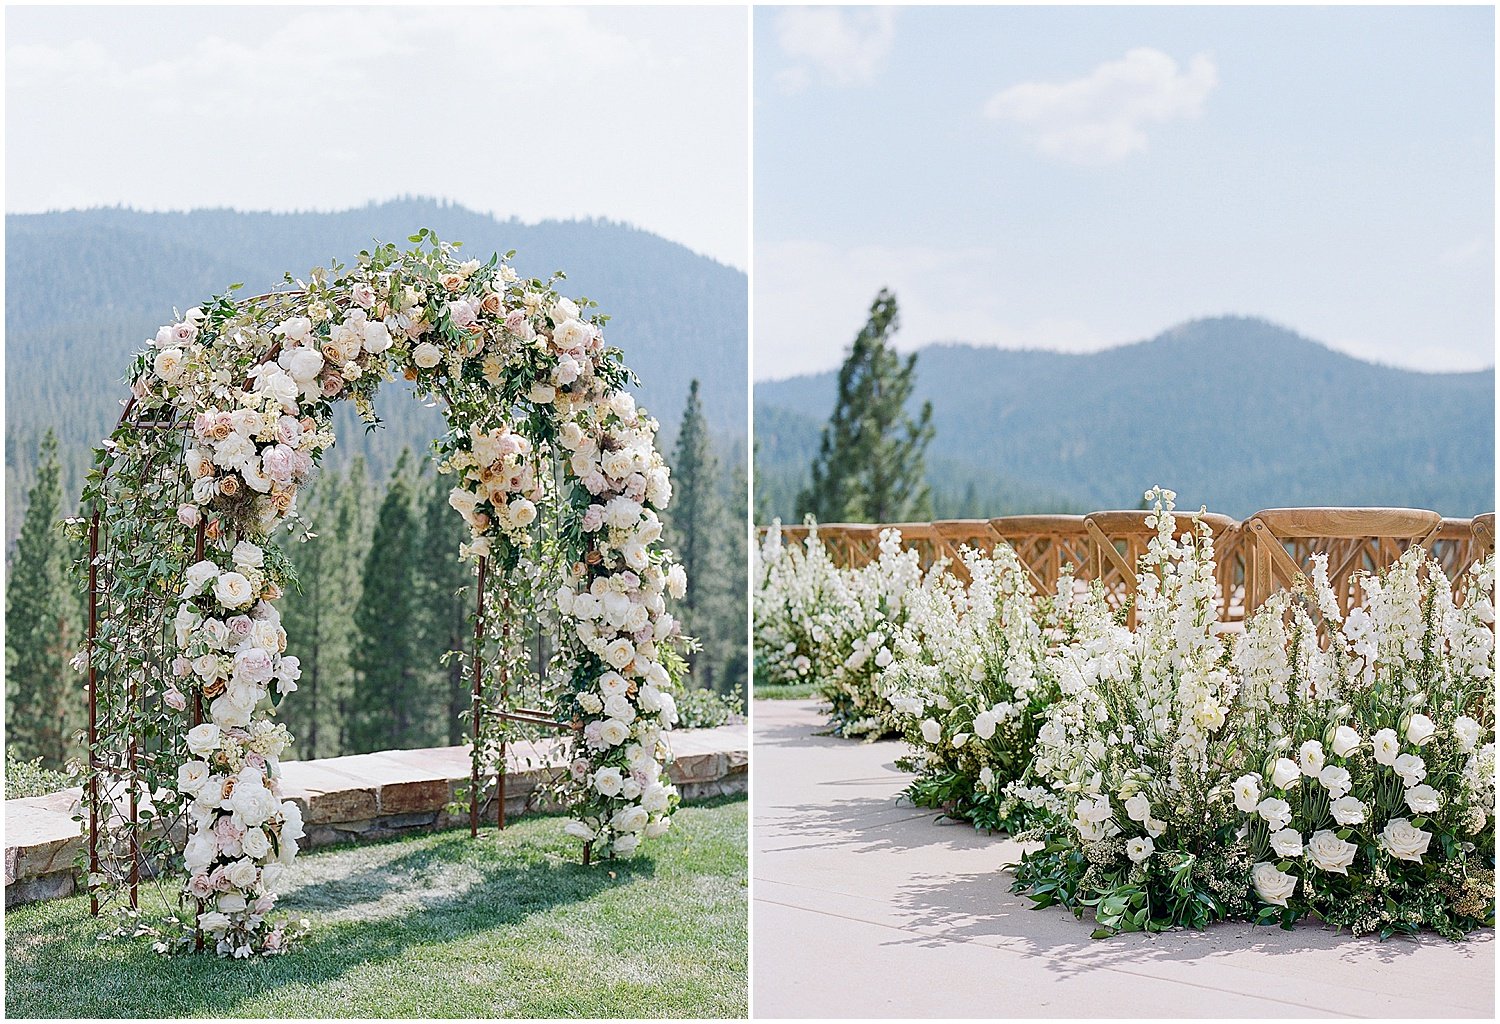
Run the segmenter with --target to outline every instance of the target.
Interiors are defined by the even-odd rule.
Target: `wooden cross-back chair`
[[[818,536],[836,565],[846,568],[861,568],[878,558],[880,532],[888,527],[871,524],[830,524],[818,527]]]
[[[1076,579],[1086,580],[1090,571],[1088,533],[1082,515],[1020,515],[992,518],[987,523],[996,541],[1008,544],[1028,571],[1039,593],[1054,593],[1065,565],[1072,565]]]
[[[1090,571],[1093,578],[1103,583],[1107,599],[1118,608],[1136,593],[1139,560],[1157,533],[1156,527],[1147,523],[1153,512],[1144,510],[1095,511],[1083,517],[1089,544]],[[1228,587],[1221,570],[1233,562],[1222,557],[1224,550],[1233,546],[1239,523],[1227,516],[1213,513],[1206,513],[1199,517],[1213,532],[1220,570],[1220,619],[1228,619],[1231,609],[1242,606],[1242,602],[1234,602],[1235,582],[1230,578]],[[1194,529],[1191,517],[1178,513],[1176,521],[1176,536],[1186,536]],[[1136,616],[1133,602],[1127,613],[1127,625],[1134,629]]]
[[[1477,516],[1470,522],[1476,558],[1486,557],[1495,552],[1495,513],[1491,512]]]
[[[1248,570],[1247,609],[1254,612],[1277,589],[1294,587],[1298,576],[1310,573],[1312,555],[1327,554],[1329,579],[1344,614],[1358,601],[1356,583],[1360,575],[1379,572],[1399,559],[1413,544],[1430,544],[1442,533],[1443,519],[1434,511],[1405,508],[1297,508],[1263,510],[1242,523]]]
[[[963,548],[970,548],[987,554],[993,550],[996,538],[989,525],[989,521],[984,519],[958,519],[936,521],[931,524],[935,532],[942,556],[947,558],[949,570],[966,584],[970,581],[970,573],[962,558]]]

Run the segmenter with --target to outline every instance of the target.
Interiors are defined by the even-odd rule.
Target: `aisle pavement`
[[[896,801],[907,779],[893,764],[904,748],[894,741],[865,744],[816,735],[823,721],[813,702],[755,701],[753,712],[752,802],[754,818],[753,1010],[757,1017],[971,1016],[978,1017],[1494,1017],[1495,946],[1492,930],[1455,944],[1439,938],[1355,939],[1312,924],[1291,932],[1230,923],[1201,931],[1090,940],[1091,926],[1058,907],[1040,911],[1008,891],[1020,846]]]

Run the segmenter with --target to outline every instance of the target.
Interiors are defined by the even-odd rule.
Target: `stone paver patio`
[[[1495,1017],[1493,931],[1454,944],[1440,938],[1355,939],[1309,923],[1292,932],[1230,923],[1204,931],[1090,940],[1091,926],[1059,908],[1033,911],[1029,901],[1008,891],[1019,846],[895,801],[907,778],[892,765],[904,748],[896,742],[865,744],[814,735],[823,722],[812,701],[754,702],[753,813],[753,1013],[758,1017],[1316,1017]]]

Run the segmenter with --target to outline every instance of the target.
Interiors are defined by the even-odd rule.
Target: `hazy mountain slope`
[[[1244,318],[1221,318],[1188,323],[1148,341],[1086,355],[942,345],[925,348],[919,357],[916,401],[932,400],[937,431],[932,460],[934,486],[960,490],[966,473],[1012,480],[1093,507],[1135,507],[1144,488],[1158,482],[1178,489],[1184,502],[1239,516],[1277,505],[1360,504],[1424,506],[1457,516],[1490,510],[1494,504],[1494,373],[1424,374],[1362,362],[1264,321]],[[756,385],[756,418],[778,424],[777,445],[761,471],[775,477],[794,472],[832,406],[836,376],[830,373]]]
[[[249,295],[336,259],[346,262],[376,239],[403,242],[423,226],[480,257],[515,249],[517,270],[530,277],[565,269],[567,292],[595,299],[612,318],[607,332],[642,378],[641,399],[663,423],[663,444],[671,442],[691,378],[700,377],[705,412],[717,433],[742,442],[746,432],[746,275],[640,229],[603,221],[518,223],[427,200],[400,200],[342,212],[282,214],[208,210],[183,213],[149,213],[112,209],[6,216],[7,485],[7,536],[13,536],[39,436],[51,425],[62,442],[68,494],[76,491],[88,451],[112,426],[124,388],[120,378],[129,355],[177,309],[186,308],[240,281]],[[368,439],[345,409],[334,464],[360,450],[383,472],[404,444],[422,447],[441,429],[439,414],[387,393],[379,404],[388,429]]]

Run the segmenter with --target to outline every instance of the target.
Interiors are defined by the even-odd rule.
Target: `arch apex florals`
[[[333,442],[333,404],[348,398],[371,423],[376,388],[399,375],[445,409],[449,429],[435,443],[439,472],[455,477],[450,503],[470,528],[459,555],[477,564],[481,600],[498,597],[499,614],[478,618],[474,656],[485,685],[519,672],[526,656],[505,634],[522,614],[552,632],[556,649],[541,687],[567,737],[569,766],[555,788],[573,816],[566,829],[594,853],[625,854],[668,829],[678,796],[665,773],[684,639],[667,603],[685,593],[686,576],[662,545],[660,515],[672,496],[669,472],[655,446],[656,423],[625,389],[633,379],[620,351],[604,344],[604,317],[556,291],[557,280],[521,279],[503,257],[469,261],[424,229],[409,250],[382,244],[269,295],[243,301],[223,294],[163,327],[131,365],[132,396],[119,425],[100,450],[83,499],[93,515],[86,569],[99,618],[85,653],[91,686],[91,836],[110,826],[97,815],[105,756],[126,741],[132,825],[139,788],[150,794],[151,818],[186,817],[186,893],[197,907],[166,946],[207,938],[220,955],[247,956],[286,948],[286,925],[272,917],[279,887],[304,831],[300,808],[279,794],[280,759],[292,739],[274,719],[277,704],[296,689],[300,668],[274,604],[296,575],[287,557],[267,540],[279,527],[298,529],[297,493]],[[504,716],[486,711],[493,698],[477,705],[473,757],[493,759],[503,742]],[[146,837],[129,835],[132,888]],[[116,715],[103,729],[93,725],[93,702]],[[90,869],[91,888],[110,885],[96,858]]]

